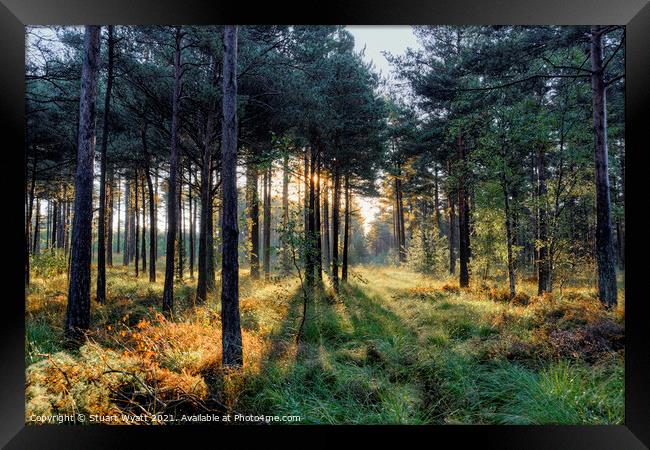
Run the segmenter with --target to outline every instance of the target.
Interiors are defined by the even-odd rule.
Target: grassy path
[[[169,403],[179,402],[190,412],[192,403],[183,401],[187,393],[239,413],[301,416],[301,423],[338,424],[406,424],[493,423],[516,424],[568,423],[598,424],[623,422],[623,389],[622,306],[615,314],[601,310],[586,288],[567,290],[562,296],[535,299],[533,285],[524,283],[520,287],[522,301],[508,302],[494,283],[459,292],[454,280],[439,280],[399,268],[354,268],[338,299],[327,288],[310,303],[301,346],[295,347],[295,337],[301,313],[301,301],[296,278],[267,283],[242,275],[240,289],[245,366],[240,373],[225,375],[219,370],[220,334],[219,303],[216,297],[200,308],[191,306],[195,283],[190,281],[176,288],[178,316],[172,321],[161,320],[158,313],[162,283],[149,284],[144,278],[136,279],[122,269],[111,269],[107,305],[93,305],[92,344],[73,354],[60,348],[61,325],[65,307],[64,278],[36,280],[28,298],[26,320],[27,412],[43,415],[80,409],[92,414],[123,410],[125,405],[115,402],[115,393],[143,391],[130,375],[105,375],[107,366],[136,374]],[[156,402],[144,396],[139,403],[151,409]]]
[[[442,282],[397,269],[359,269],[336,303],[321,297],[310,310],[301,354],[273,361],[265,369],[262,376],[268,377],[257,392],[248,399],[253,408],[280,414],[301,415],[306,423],[510,423],[521,424],[544,423],[609,423],[621,421],[623,408],[622,359],[612,352],[594,364],[588,364],[578,358],[542,358],[535,346],[535,309],[488,300],[472,293],[459,293]]]

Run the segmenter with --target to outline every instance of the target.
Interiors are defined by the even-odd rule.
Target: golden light
[[[313,179],[314,183],[318,183],[318,180],[319,178],[317,173],[316,172],[313,176]]]

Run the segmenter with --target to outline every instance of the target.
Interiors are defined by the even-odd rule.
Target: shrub
[[[51,249],[37,255],[30,256],[30,270],[33,275],[37,277],[48,278],[57,275],[63,274],[67,272],[67,259],[65,253],[62,249]]]

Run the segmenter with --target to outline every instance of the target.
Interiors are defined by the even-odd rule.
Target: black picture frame
[[[6,210],[2,221],[9,229],[1,234],[6,240],[5,267],[2,273],[8,288],[2,302],[0,399],[0,444],[9,448],[77,448],[132,447],[138,438],[152,448],[157,440],[169,444],[178,438],[183,446],[189,439],[205,438],[208,443],[225,444],[224,438],[236,439],[241,447],[248,448],[251,437],[276,440],[286,445],[321,446],[354,432],[362,434],[363,441],[393,439],[402,445],[415,445],[409,438],[417,433],[419,441],[430,446],[443,445],[441,437],[456,445],[471,443],[482,448],[547,448],[634,449],[650,447],[650,344],[642,280],[643,219],[637,220],[645,210],[642,160],[647,140],[648,120],[643,114],[650,103],[650,5],[647,0],[499,0],[483,1],[459,0],[445,1],[331,0],[325,4],[307,3],[282,7],[277,2],[251,3],[224,2],[157,0],[0,0],[0,124],[4,129],[0,157],[5,169],[1,178]],[[323,426],[273,427],[255,426],[221,427],[196,425],[188,431],[188,427],[164,427],[142,430],[135,427],[75,426],[55,425],[25,426],[25,400],[23,247],[24,229],[21,200],[24,196],[24,101],[25,25],[91,24],[313,23],[387,25],[438,24],[609,24],[626,25],[626,251],[626,307],[625,424],[614,426],[425,426],[331,427]]]

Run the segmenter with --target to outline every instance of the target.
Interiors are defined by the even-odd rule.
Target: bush
[[[63,274],[67,272],[67,259],[65,253],[62,249],[51,249],[53,250],[44,251],[44,253],[30,256],[30,272],[37,277],[47,278],[50,277]]]

